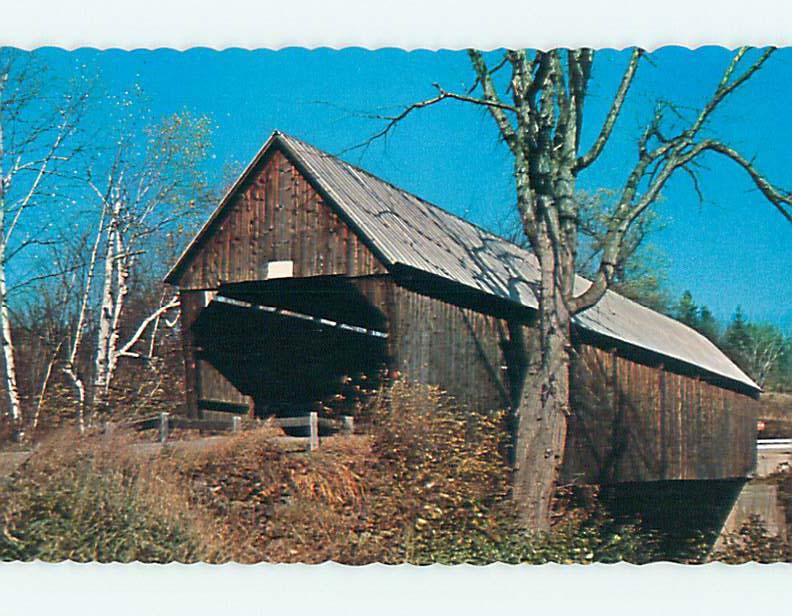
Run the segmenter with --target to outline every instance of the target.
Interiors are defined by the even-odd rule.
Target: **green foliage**
[[[730,564],[739,564],[750,562],[770,563],[777,562],[792,562],[792,544],[777,536],[770,534],[761,518],[757,515],[752,515],[741,527],[739,531],[726,534],[723,538],[722,543],[712,555],[711,559]]]
[[[0,560],[91,561],[192,562],[213,556],[202,543],[201,534],[188,507],[174,498],[174,491],[162,491],[162,482],[150,473],[151,469],[120,459],[110,449],[72,442],[45,448],[19,470],[11,482],[0,489]]]
[[[747,321],[741,306],[738,306],[730,323],[724,333],[722,343],[724,348],[733,355],[736,359],[745,358],[749,352],[751,342],[749,330]]]
[[[686,290],[674,306],[671,312],[673,317],[679,321],[695,329],[714,342],[718,341],[720,337],[719,326],[716,319],[707,306],[697,306],[690,291]]]
[[[564,564],[588,564],[596,562],[612,563],[623,561],[638,564],[647,563],[664,558],[659,541],[653,534],[642,530],[638,524],[617,524],[599,509],[593,511],[579,509],[565,512],[564,520],[554,525],[551,531],[546,533],[532,533],[520,528],[516,523],[509,521],[508,515],[501,521],[497,532],[472,534],[448,533],[437,533],[413,552],[411,561],[420,564],[440,563],[449,564],[487,564],[493,562],[539,564],[554,562]]]
[[[686,290],[682,295],[680,299],[674,308],[674,317],[681,322],[691,327],[695,327],[698,325],[699,315],[699,310],[694,301],[690,291]]]
[[[705,306],[701,306],[699,310],[699,316],[697,328],[700,332],[712,341],[717,342],[720,337],[720,327],[717,320],[709,309]]]

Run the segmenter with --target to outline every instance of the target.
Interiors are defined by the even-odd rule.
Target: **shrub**
[[[741,527],[738,531],[725,534],[722,538],[720,546],[713,552],[712,559],[730,564],[739,564],[749,562],[771,563],[776,562],[792,562],[792,544],[780,537],[770,534],[760,516],[752,515]]]
[[[159,475],[157,465],[142,465],[120,454],[126,444],[118,441],[99,443],[71,433],[44,445],[15,475],[9,483],[0,489],[0,560],[99,561],[191,562],[216,558],[216,553],[204,544],[205,530],[185,499]]]
[[[483,537],[491,536],[499,531],[498,514],[508,493],[509,471],[502,454],[504,437],[502,413],[482,414],[466,412],[438,388],[398,380],[382,390],[367,411],[372,437],[373,464],[367,477],[367,513],[364,524],[367,540],[380,547],[383,562],[425,562],[435,556],[439,545],[455,545],[457,550],[473,550]]]
[[[366,411],[372,438],[373,466],[367,474],[367,513],[363,521],[368,551],[358,549],[352,561],[410,562],[418,564],[441,563],[465,563],[484,564],[497,561],[518,563],[618,561],[647,562],[657,557],[658,542],[634,524],[616,524],[596,504],[596,498],[588,495],[584,503],[571,491],[558,501],[558,521],[550,533],[530,533],[519,527],[509,496],[510,470],[504,455],[508,437],[504,413],[472,413],[460,407],[438,388],[398,381],[383,390]]]

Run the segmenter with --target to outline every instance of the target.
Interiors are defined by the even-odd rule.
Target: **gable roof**
[[[197,246],[208,233],[230,199],[271,147],[278,146],[349,221],[386,267],[402,266],[425,272],[531,309],[539,307],[533,288],[539,283],[540,273],[536,257],[530,252],[375,176],[295,138],[275,131],[224,198],[218,207],[166,277],[166,282],[175,283]],[[706,337],[689,327],[608,290],[598,304],[572,317],[575,325],[583,330],[676,360],[758,392],[760,388]],[[576,292],[581,292],[591,283],[578,275],[575,285]]]

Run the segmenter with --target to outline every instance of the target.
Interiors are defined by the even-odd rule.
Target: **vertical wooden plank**
[[[660,456],[659,457],[660,478],[667,478],[668,470],[667,446],[666,435],[666,427],[668,411],[668,406],[666,398],[667,380],[666,372],[662,363],[659,368],[659,417],[658,428],[659,436],[658,440]]]
[[[309,451],[315,451],[319,446],[318,412],[312,411],[309,415]]]
[[[342,234],[343,250],[345,257],[345,262],[343,270],[347,275],[354,275],[354,247],[353,234],[347,225],[342,225]]]
[[[267,180],[267,197],[265,205],[265,227],[267,235],[266,248],[267,246],[267,253],[262,265],[262,272],[266,262],[275,259],[277,235],[276,222],[276,212],[278,193],[278,182],[279,174],[278,170],[280,162],[280,153],[273,157],[268,173]]]
[[[310,226],[310,216],[309,205],[311,196],[310,194],[311,188],[301,175],[300,178],[302,184],[301,197],[299,205],[299,216],[300,224],[297,232],[300,237],[300,253],[299,262],[294,275],[305,276],[309,268],[310,256],[310,240],[313,230]]]
[[[182,349],[184,365],[185,385],[185,398],[188,417],[198,417],[198,407],[199,385],[197,379],[198,370],[194,340],[191,327],[198,315],[200,308],[198,300],[199,292],[192,292],[180,290],[179,295],[181,308],[180,315],[180,324],[182,336]]]
[[[168,437],[169,431],[169,414],[166,412],[161,412],[159,420],[159,439],[160,443],[165,443]]]

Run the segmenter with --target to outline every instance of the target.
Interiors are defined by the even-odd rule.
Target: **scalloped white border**
[[[730,567],[720,564],[690,567],[659,563],[640,567],[621,565],[515,567],[504,565],[418,568],[375,565],[353,568],[331,563],[313,567],[301,565],[108,565],[48,564],[38,563],[0,563],[0,610],[4,614],[192,614],[347,614],[351,613],[410,616],[424,613],[485,616],[492,612],[592,615],[691,613],[750,614],[788,609],[792,602],[792,565]],[[0,44],[29,48],[45,45],[135,48],[243,47],[330,46],[441,48],[520,46],[543,47],[568,46],[623,47],[634,43],[650,49],[667,44],[792,45],[792,11],[787,0],[655,0],[651,2],[636,0],[502,0],[498,2],[434,0],[333,0],[221,0],[132,0],[123,4],[97,0],[4,0],[0,12]]]
[[[515,566],[496,564],[483,567],[433,565],[429,567],[372,565],[351,567],[330,563],[319,565],[145,565],[138,563],[119,565],[31,563],[0,564],[0,592],[4,614],[111,614],[115,616],[159,614],[221,615],[252,614],[374,614],[378,616],[439,615],[444,614],[486,616],[494,614],[655,615],[702,613],[718,615],[772,613],[789,608],[791,565],[725,565],[720,563],[690,567],[661,563],[639,566],[622,564]]]
[[[792,11],[787,0],[500,0],[491,3],[480,0],[207,0],[133,0],[123,3],[100,0],[4,0],[0,12],[0,42],[26,48],[40,46],[145,48],[168,47],[183,49],[198,45],[209,47],[280,48],[293,45],[344,47],[462,48],[473,45],[482,48],[509,46],[546,47],[569,46],[621,47],[637,44],[650,49],[669,44],[738,46],[747,43],[759,46],[792,44]]]

